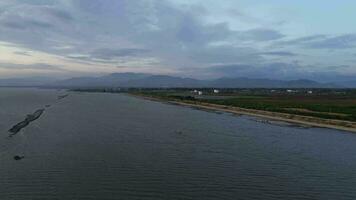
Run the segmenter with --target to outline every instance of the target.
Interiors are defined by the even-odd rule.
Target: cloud
[[[275,56],[289,57],[293,56],[297,56],[297,54],[291,52],[285,51],[272,51],[270,52],[264,52],[260,53],[260,55]]]
[[[24,51],[17,51],[13,53],[15,54],[25,56],[30,56],[32,55],[28,52]]]
[[[251,29],[253,30],[248,30],[243,32],[239,32],[238,37],[241,37],[242,40],[262,41],[268,41],[277,40],[285,37],[285,35],[275,30],[269,29]]]
[[[308,47],[316,49],[341,49],[356,48],[356,34],[348,34],[346,35],[342,35],[340,36],[327,38],[319,41],[315,41],[308,44],[307,45]]]
[[[71,13],[63,8],[52,5],[34,5],[27,3],[25,4],[16,4],[11,6],[2,13],[0,13],[0,41],[4,41],[22,46],[29,49],[42,51],[48,53],[56,53],[55,51],[51,51],[51,46],[56,46],[65,42],[74,40],[80,35],[75,33],[76,29],[74,25],[74,19]]]
[[[67,23],[74,19],[68,12],[59,9],[55,7],[47,6],[20,5],[17,7],[15,7],[1,14],[0,19],[0,24],[6,28],[22,29],[26,29],[49,28],[54,27],[54,24],[61,22]]]
[[[281,79],[286,79],[284,80],[292,79],[307,78],[311,74],[315,73],[316,69],[311,66],[307,65],[301,65],[297,63],[291,63],[275,62],[277,63],[272,63],[252,65],[242,65],[236,64],[224,65],[212,66],[211,70],[215,73],[222,75],[220,76],[237,77],[247,77],[260,78]]]
[[[19,70],[39,70],[62,71],[67,71],[62,68],[63,67],[52,65],[51,65],[44,63],[27,64],[23,64],[5,63],[0,63],[0,68],[2,69]]]
[[[221,76],[234,77],[242,77],[265,78],[270,78],[287,79],[301,73],[302,68],[300,65],[288,63],[270,63],[268,64],[260,64],[252,65],[236,64],[218,65],[212,66],[208,70]]]
[[[259,55],[255,49],[247,47],[237,47],[229,46],[221,45],[223,46],[218,46],[202,48],[195,51],[193,53],[192,49],[190,53],[190,58],[200,63],[208,64],[221,63],[233,63],[237,62],[244,63],[250,63],[250,64],[263,61],[263,58]]]
[[[65,63],[72,62],[79,65],[68,65],[64,67],[80,71],[89,65],[99,73],[106,67],[127,66],[124,70],[147,68],[152,67],[152,73],[160,73],[164,71],[178,71],[189,68],[184,73],[196,74],[206,68],[210,70],[210,66],[227,66],[232,64],[251,67],[244,69],[237,67],[238,71],[247,75],[260,75],[264,73],[269,76],[296,72],[290,64],[283,68],[275,63],[293,63],[293,60],[304,60],[305,56],[294,52],[300,52],[306,49],[317,52],[309,56],[314,58],[319,57],[320,52],[325,49],[349,49],[354,47],[356,42],[355,34],[335,36],[321,34],[291,39],[285,32],[283,26],[289,23],[287,19],[278,19],[284,24],[274,25],[268,24],[266,19],[260,17],[243,9],[238,6],[216,12],[215,8],[205,3],[193,3],[203,1],[196,1],[182,5],[180,1],[168,0],[44,0],[18,0],[14,1],[4,0],[0,9],[0,41],[17,45],[26,50],[40,52],[63,59]],[[230,19],[215,17],[211,14],[224,12]],[[47,57],[40,57],[36,62],[45,64]],[[314,68],[314,61],[309,63],[310,71]],[[13,50],[14,55],[27,55]],[[17,66],[18,69],[35,66],[28,66]],[[280,72],[271,73],[270,70],[280,70]],[[54,67],[49,65],[42,68]],[[33,55],[29,59],[36,59]],[[233,21],[240,22],[235,25]],[[221,70],[215,73],[223,73]]]
[[[297,45],[304,44],[310,42],[312,42],[317,40],[321,40],[327,38],[327,35],[321,34],[317,34],[319,35],[314,35],[302,37],[296,39],[285,41],[281,41],[277,44],[286,45]]]
[[[37,29],[48,28],[52,27],[52,24],[35,20],[24,19],[20,21],[20,20],[16,18],[11,18],[13,19],[2,22],[2,25],[7,28],[14,29],[22,30],[27,29]]]
[[[161,65],[168,66],[173,68],[190,65],[194,67],[206,63],[226,63],[239,61],[244,62],[254,62],[263,58],[256,54],[259,50],[239,44],[245,41],[258,42],[266,42],[281,39],[284,35],[275,30],[266,28],[258,28],[241,31],[231,29],[228,23],[223,22],[215,23],[207,23],[203,17],[209,12],[202,6],[195,5],[182,7],[165,0],[111,0],[101,1],[95,0],[89,1],[77,0],[73,1],[69,0],[64,2],[52,0],[47,4],[43,1],[25,1],[26,4],[16,5],[0,17],[0,24],[8,29],[0,29],[0,40],[21,44],[28,48],[68,57],[68,55],[77,54],[90,55],[86,58],[82,57],[77,59],[88,59],[93,62],[105,62],[109,63],[114,59],[128,56],[142,58],[149,56],[156,58],[162,61]],[[70,46],[73,48],[58,48],[58,46]]]
[[[60,10],[55,8],[49,7],[45,7],[44,10],[45,12],[46,10],[47,14],[53,17],[62,21],[70,22],[70,21],[74,20],[73,16],[68,12],[63,10]]]
[[[321,66],[303,65],[296,62],[287,63],[281,62],[276,62],[274,63],[259,64],[253,65],[235,64],[213,65],[208,68],[204,69],[201,73],[212,74],[219,77],[240,77],[261,78],[278,79],[282,80],[303,79],[308,79],[323,82],[329,82],[347,80],[354,80],[355,75],[351,73],[343,73],[341,72],[351,68],[351,66],[347,65],[327,66]]]
[[[111,59],[119,57],[133,57],[148,53],[150,51],[146,49],[130,48],[126,48],[122,49],[98,49],[93,51],[90,56],[94,58],[105,59],[111,60]]]
[[[236,19],[249,23],[255,24],[259,24],[263,23],[263,20],[260,19],[252,16],[253,15],[249,15],[242,11],[234,7],[235,8],[228,8],[225,12],[233,18]]]
[[[343,49],[356,48],[356,34],[346,34],[337,36],[321,35],[315,35],[304,37],[298,38],[293,40],[285,41],[280,42],[279,45],[294,45],[312,49],[329,49],[333,50],[338,49]]]

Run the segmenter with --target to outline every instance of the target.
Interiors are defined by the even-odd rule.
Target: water
[[[294,127],[260,123],[250,117],[202,111],[190,108],[143,100],[122,94],[101,94],[71,93],[67,98],[57,99],[69,92],[63,91],[31,89],[2,89],[0,92],[0,199],[86,199],[250,199],[316,199],[331,200],[356,199],[356,134],[327,129]],[[13,138],[9,139],[7,130],[31,113],[46,106],[51,105],[39,119],[32,123]],[[18,161],[12,159],[16,155],[24,155],[25,159]]]

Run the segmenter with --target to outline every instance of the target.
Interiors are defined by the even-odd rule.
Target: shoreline
[[[218,111],[240,115],[243,115],[256,117],[276,121],[280,121],[295,124],[314,127],[323,128],[333,129],[355,133],[356,133],[356,122],[320,118],[308,116],[298,115],[283,113],[273,112],[261,110],[248,109],[237,107],[227,106],[200,102],[171,100],[167,100],[156,97],[148,96],[137,94],[127,93],[130,95],[135,97],[142,98],[148,100],[162,102],[170,103],[181,106],[185,106],[216,111]]]

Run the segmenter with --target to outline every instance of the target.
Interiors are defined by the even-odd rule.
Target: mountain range
[[[51,81],[47,78],[39,79],[41,78],[21,79],[4,79],[0,80],[0,86],[31,86],[54,87],[58,88],[99,87],[129,87],[152,88],[182,88],[187,87],[196,88],[205,87],[228,88],[340,88],[345,87],[344,84],[328,83],[322,83],[310,80],[301,79],[297,80],[285,80],[263,79],[256,79],[239,77],[237,78],[224,78],[209,80],[202,80],[163,75],[156,75],[140,73],[115,73],[99,77],[79,77],[56,81]],[[351,84],[352,88],[356,86]]]
[[[29,78],[16,78],[0,79],[0,87],[26,87],[37,86],[41,86],[54,83],[52,78],[44,77],[31,77]]]

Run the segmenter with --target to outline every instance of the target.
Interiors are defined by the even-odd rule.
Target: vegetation
[[[173,100],[201,102],[222,105],[251,109],[262,110],[274,112],[278,112],[292,114],[317,117],[327,119],[334,119],[352,121],[356,121],[356,94],[354,90],[331,90],[323,89],[312,91],[315,93],[309,94],[307,90],[291,93],[284,92],[284,90],[273,90],[259,89],[245,90],[241,89],[233,91],[222,92],[218,94],[209,93],[206,89],[203,96],[197,95],[190,90],[179,90],[171,89],[169,90],[149,90],[133,91],[133,93],[169,100]]]

